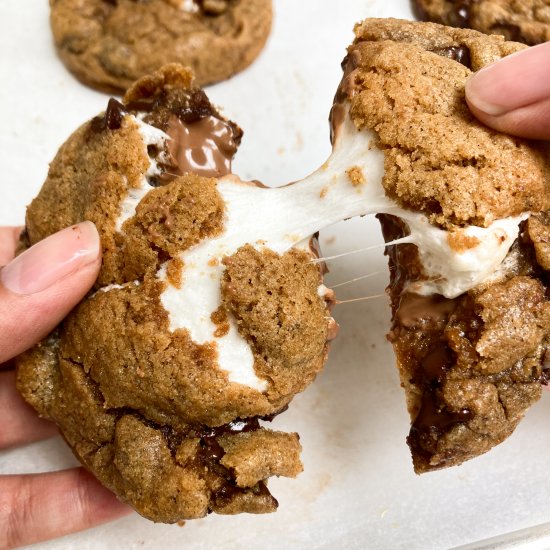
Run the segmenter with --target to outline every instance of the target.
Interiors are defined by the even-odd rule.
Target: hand
[[[0,227],[0,271],[0,449],[5,449],[50,437],[56,434],[55,425],[39,418],[36,413],[18,394],[15,387],[15,374],[8,362],[16,355],[29,348],[50,332],[84,296],[96,279],[101,261],[98,232],[92,223],[85,222],[48,237],[13,260],[14,251],[21,228]],[[34,475],[0,475],[0,550],[4,550],[53,538],[94,526],[126,514],[131,510],[121,503],[82,468]]]
[[[550,41],[527,49],[507,57],[477,72],[466,84],[466,99],[472,113],[484,123],[500,131],[523,137],[550,140]]]

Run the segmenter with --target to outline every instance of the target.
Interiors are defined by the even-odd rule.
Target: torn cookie
[[[193,85],[190,71],[172,64],[140,80],[127,92],[122,102],[111,99],[105,112],[79,128],[61,148],[50,167],[47,180],[27,211],[28,247],[61,228],[86,219],[94,222],[100,232],[104,258],[96,286],[51,335],[18,359],[18,389],[43,417],[54,420],[78,459],[122,500],[153,521],[170,522],[205,516],[210,511],[227,514],[272,512],[278,505],[265,486],[269,476],[295,476],[302,470],[298,434],[269,431],[263,424],[285,409],[293,396],[311,383],[325,362],[334,322],[330,316],[331,294],[322,284],[321,266],[311,245],[311,224],[298,221],[294,232],[284,216],[295,196],[244,182],[231,174],[231,162],[242,136],[239,127],[221,116],[201,90]]]
[[[333,112],[346,106],[356,126],[363,132],[374,132],[376,147],[383,151],[384,172],[381,182],[387,196],[403,210],[379,209],[379,217],[387,243],[391,278],[389,289],[393,315],[389,339],[393,344],[412,422],[408,440],[415,468],[419,473],[460,463],[485,452],[509,436],[528,408],[541,397],[541,384],[546,382],[544,363],[550,338],[550,302],[548,298],[548,212],[550,205],[550,166],[547,143],[531,142],[499,133],[484,126],[471,115],[464,100],[464,84],[472,72],[523,47],[498,37],[426,23],[373,19],[355,26],[356,38],[344,63],[345,73]]]

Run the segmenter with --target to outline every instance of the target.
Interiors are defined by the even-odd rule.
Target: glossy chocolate
[[[396,317],[400,324],[407,328],[411,328],[427,323],[446,321],[457,305],[455,300],[448,299],[440,295],[433,295],[425,296],[408,292],[404,292],[401,297],[398,308],[396,312]]]
[[[329,116],[330,130],[330,135],[331,143],[333,144],[339,128],[343,122],[346,112],[345,103],[351,99],[356,91],[355,80],[357,74],[357,70],[360,64],[360,52],[356,49],[352,49],[342,62],[343,76],[341,81],[337,89]]]
[[[470,51],[468,47],[464,46],[453,46],[449,47],[435,50],[432,51],[440,56],[449,58],[460,63],[470,69],[471,69],[471,60]]]
[[[164,181],[172,179],[177,176],[190,173],[206,177],[220,177],[231,173],[231,161],[237,150],[232,127],[224,121],[214,116],[210,116],[188,123],[175,116],[169,119],[166,132],[171,138],[167,143],[167,149],[168,161]]]
[[[123,104],[111,97],[108,102],[107,108],[103,116],[94,117],[91,121],[91,129],[95,132],[101,132],[107,129],[112,130],[116,130],[121,127],[123,118],[127,111]]]

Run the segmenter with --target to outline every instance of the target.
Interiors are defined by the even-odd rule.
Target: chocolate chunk
[[[441,22],[448,25],[456,27],[465,28],[470,26],[471,16],[471,10],[472,4],[477,0],[454,0],[454,4],[446,16]],[[418,0],[412,0],[412,10],[416,18],[422,21],[432,21],[433,19],[424,7],[422,2]]]
[[[471,61],[470,50],[465,46],[452,46],[450,47],[433,50],[438,55],[454,60],[471,69]]]
[[[120,102],[113,98],[110,97],[107,108],[103,116],[99,116],[92,119],[91,124],[92,131],[101,132],[106,129],[115,130],[120,128],[122,123],[123,118],[126,113],[125,107]]]
[[[113,98],[110,98],[107,109],[105,115],[105,120],[107,128],[112,130],[119,129],[121,126],[123,118],[126,112],[123,105],[119,102]]]
[[[469,26],[471,17],[471,7],[474,1],[470,0],[462,0],[455,3],[455,5],[449,14],[449,25],[457,27],[464,28]]]
[[[146,122],[164,130],[166,127],[171,116],[175,115],[184,122],[188,123],[197,121],[212,115],[217,116],[217,112],[213,107],[205,93],[200,89],[185,90],[180,88],[176,88],[171,90],[164,90],[160,93],[152,98],[142,99],[128,103],[126,107],[131,112],[145,112],[150,114],[145,119]]]
[[[228,0],[194,0],[199,6],[202,12],[206,15],[211,16],[215,16],[220,15],[226,12],[228,8]]]
[[[429,352],[421,362],[424,376],[429,384],[438,383],[436,384],[441,384],[445,376],[447,371],[454,363],[454,359],[452,351],[445,342],[441,342]]]

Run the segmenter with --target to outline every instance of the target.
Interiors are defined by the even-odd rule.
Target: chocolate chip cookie
[[[495,132],[479,123],[466,108],[463,86],[473,71],[525,47],[499,37],[427,23],[370,19],[355,27],[356,38],[343,65],[345,74],[333,110],[333,124],[339,125],[338,109],[345,105],[356,127],[375,136],[375,144],[385,154],[382,187],[395,206],[378,209],[389,257],[391,279],[389,288],[393,317],[389,338],[393,345],[412,423],[408,440],[415,468],[418,473],[461,463],[486,451],[510,435],[528,408],[541,397],[541,384],[547,382],[550,335],[549,262],[550,157],[548,144],[531,142]]]
[[[467,27],[489,34],[502,34],[506,39],[533,45],[550,40],[550,0],[412,0],[413,10],[418,18],[422,20],[435,22],[456,27]]]
[[[28,208],[23,247],[31,245],[63,227],[85,220],[94,221],[102,237],[103,263],[95,287],[50,336],[18,359],[18,389],[43,417],[55,421],[77,458],[108,487],[145,517],[162,523],[205,516],[211,511],[223,514],[272,512],[278,505],[265,483],[270,476],[295,476],[301,471],[299,435],[271,430],[264,424],[286,408],[293,397],[313,380],[324,363],[334,323],[330,316],[331,293],[322,286],[322,273],[309,237],[298,242],[287,239],[285,226],[276,242],[273,229],[258,222],[261,199],[269,190],[231,175],[231,162],[243,134],[238,126],[222,117],[192,80],[191,72],[171,64],[131,86],[121,103],[111,98],[105,112],[80,127],[58,151],[41,191]],[[270,194],[264,205],[274,208]]]
[[[70,71],[86,84],[105,91],[122,92],[137,79],[170,62],[177,62],[192,68],[200,86],[226,79],[247,67],[257,56],[263,47],[270,31],[272,16],[271,0],[50,0],[52,30],[59,55]]]

